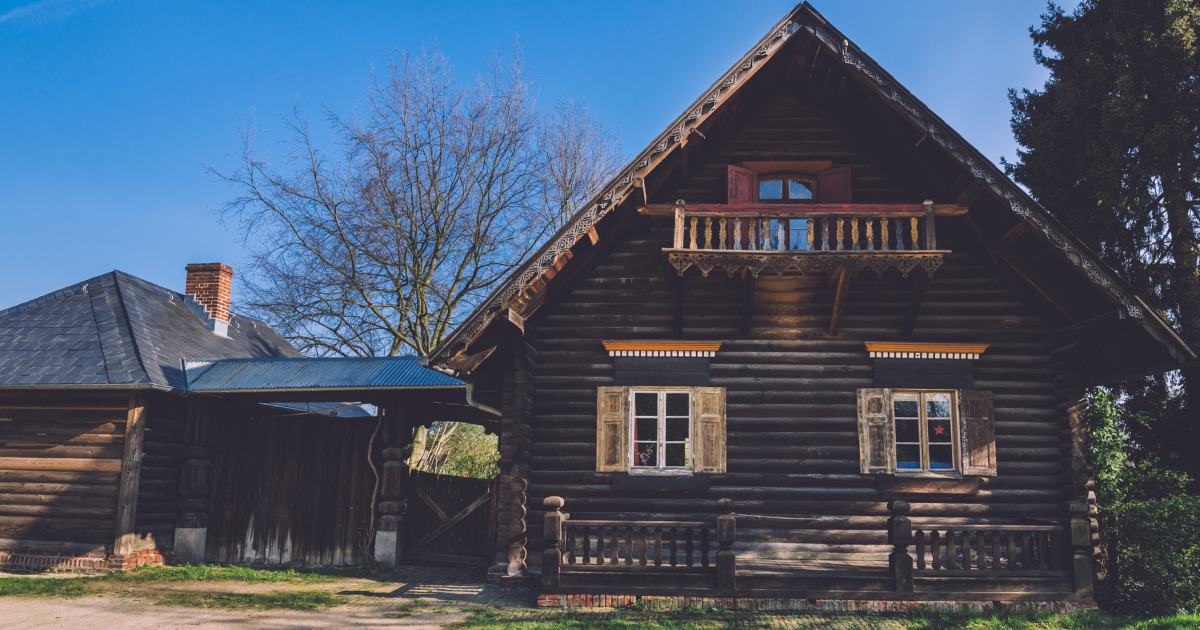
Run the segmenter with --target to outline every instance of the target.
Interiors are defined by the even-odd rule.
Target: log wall
[[[365,536],[370,525],[370,508],[376,480],[367,461],[367,449],[377,421],[373,418],[250,417],[241,412],[213,411],[216,454],[205,560],[213,562],[342,566],[362,564]],[[376,463],[383,441],[375,439]]]
[[[73,396],[59,392],[52,396],[0,395],[0,550],[71,555],[107,556],[112,550],[129,397],[127,392],[110,395]]]

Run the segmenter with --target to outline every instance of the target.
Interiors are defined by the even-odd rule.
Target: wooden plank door
[[[405,535],[404,557],[407,561],[474,566],[488,566],[493,562],[486,555],[492,489],[494,480],[469,478],[415,471],[409,476],[410,492],[404,521]]]

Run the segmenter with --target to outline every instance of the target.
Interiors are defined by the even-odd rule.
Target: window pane
[[[633,465],[639,467],[657,467],[658,463],[657,452],[657,443],[636,443],[635,446],[634,460]]]
[[[896,442],[909,442],[920,443],[919,428],[919,420],[907,420],[897,419],[895,424],[896,426]]]
[[[688,466],[686,445],[682,443],[667,443],[665,447],[666,466],[671,467],[684,467]]]
[[[931,394],[926,394],[927,406],[927,417],[932,418],[936,417],[941,418],[950,418],[950,394],[944,393]]]
[[[897,445],[897,469],[920,469],[920,446],[915,444],[910,445]]]
[[[760,182],[759,200],[777,200],[782,199],[782,186],[783,182],[780,180],[764,181]]]
[[[689,436],[689,418],[668,418],[665,420],[666,424],[665,437],[666,441],[677,441],[681,442],[687,440]]]
[[[945,444],[937,445],[931,444],[929,447],[930,470],[945,470],[953,468],[953,457],[951,445]]]
[[[635,393],[635,416],[657,416],[658,410],[657,404],[658,398],[658,393]]]
[[[812,191],[808,182],[793,180],[789,180],[789,199],[813,199]]]
[[[949,443],[952,441],[951,428],[949,419],[931,419],[928,424],[928,441],[931,443]]]
[[[689,416],[688,401],[689,395],[686,393],[666,393],[666,416]]]
[[[656,418],[637,418],[635,421],[635,430],[634,441],[657,441],[658,437],[658,424]]]
[[[895,417],[918,418],[918,399],[917,394],[894,394],[893,398]]]
[[[807,250],[807,220],[799,219],[791,219],[789,222],[789,249],[796,250]]]

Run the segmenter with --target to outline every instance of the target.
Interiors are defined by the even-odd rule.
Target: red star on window
[[[935,434],[938,435],[943,435],[944,433],[944,427],[940,426],[936,426],[938,427],[935,427]]]

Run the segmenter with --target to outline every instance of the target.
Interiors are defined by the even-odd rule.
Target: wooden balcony
[[[695,264],[705,276],[719,266],[730,276],[744,268],[755,276],[768,266],[781,276],[789,269],[795,269],[805,276],[816,268],[830,275],[841,268],[854,275],[865,268],[872,268],[880,277],[888,268],[897,268],[905,278],[913,269],[921,268],[930,278],[942,264],[945,251],[936,249],[935,217],[963,214],[966,209],[958,206],[939,206],[932,203],[916,204],[688,205],[681,201],[673,206],[646,207],[645,214],[675,214],[673,247],[662,249],[679,274]]]

